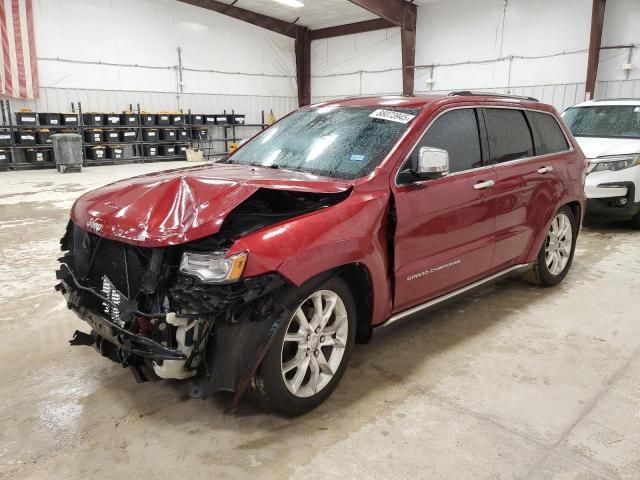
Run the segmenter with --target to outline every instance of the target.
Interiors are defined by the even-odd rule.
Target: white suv
[[[589,162],[585,186],[585,193],[588,200],[586,215],[604,217],[614,220],[630,220],[636,228],[640,228],[640,99],[614,99],[588,101],[569,108],[562,115],[579,144]]]

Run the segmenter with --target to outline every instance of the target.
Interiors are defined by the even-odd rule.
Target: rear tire
[[[547,287],[559,284],[569,272],[574,256],[577,237],[577,225],[575,217],[571,209],[567,206],[563,206],[555,214],[547,232],[544,242],[540,250],[531,272],[529,273],[528,278],[533,283]]]
[[[330,396],[344,374],[353,349],[357,324],[355,303],[348,287],[342,279],[333,277],[311,291],[303,291],[288,309],[293,313],[275,338],[256,374],[251,380],[248,390],[249,397],[267,412],[276,412],[286,416],[296,416],[304,414],[318,406]]]

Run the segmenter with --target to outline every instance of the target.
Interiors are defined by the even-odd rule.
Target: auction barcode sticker
[[[392,121],[399,123],[406,124],[416,117],[413,115],[395,111],[382,109],[377,109],[369,115],[369,117]]]

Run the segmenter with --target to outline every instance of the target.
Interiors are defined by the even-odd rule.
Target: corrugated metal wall
[[[502,93],[507,93],[524,96],[531,96],[554,106],[560,111],[583,101],[585,96],[585,83],[569,83],[567,84],[556,84],[527,86],[477,89],[479,91]],[[640,98],[640,79],[630,80],[602,81],[597,82],[595,99],[611,98]],[[331,97],[314,96],[311,100],[315,103],[331,100]],[[439,93],[448,93],[448,91],[422,91],[416,93],[420,94]],[[388,95],[398,94],[398,92],[389,92]]]
[[[297,98],[293,97],[205,94],[178,94],[170,92],[111,91],[42,87],[40,99],[33,100],[23,100],[9,99],[14,111],[25,108],[41,112],[60,112],[69,111],[72,103],[82,102],[83,111],[119,112],[139,103],[142,110],[152,112],[181,109],[185,111],[190,109],[195,113],[214,113],[233,110],[245,114],[247,123],[259,123],[263,109],[267,115],[270,110],[279,118],[297,108]],[[585,83],[571,83],[569,84],[556,84],[479,89],[479,90],[535,97],[542,101],[553,105],[560,111],[584,100]],[[599,81],[596,88],[596,98],[640,98],[640,79],[633,80]],[[313,96],[312,101],[317,103],[333,99],[329,96]],[[417,94],[440,93],[448,93],[445,91],[421,91]],[[399,92],[387,92],[388,96]]]
[[[624,80],[606,81],[598,82],[596,89],[596,98],[640,98],[640,79],[634,79],[630,80]]]
[[[16,111],[22,108],[28,108],[40,112],[65,112],[70,110],[71,104],[81,102],[83,111],[118,112],[128,109],[131,103],[135,109],[138,102],[143,111],[153,112],[182,110],[186,112],[190,109],[194,113],[218,113],[224,110],[245,114],[247,123],[260,123],[262,110],[267,115],[272,109],[277,119],[297,108],[297,97],[291,97],[205,94],[178,94],[171,92],[104,91],[106,90],[73,89],[41,87],[39,100],[23,100],[9,99],[13,110]]]

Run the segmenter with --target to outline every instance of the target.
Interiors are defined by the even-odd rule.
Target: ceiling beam
[[[416,5],[403,0],[348,0],[351,2],[388,21],[394,25],[408,30],[412,29],[415,30]]]
[[[246,22],[295,39],[303,35],[306,28],[299,26],[294,23],[288,22],[265,15],[247,10],[215,0],[178,0],[180,2],[207,9]]]
[[[591,25],[589,45],[585,91],[585,98],[589,100],[594,98],[598,68],[605,12],[606,0],[593,0],[591,21]]]
[[[293,22],[288,22],[234,6],[235,2],[228,4],[213,0],[178,0],[178,1],[222,14],[295,39],[296,75],[299,107],[310,104],[311,98],[310,86],[311,82],[311,33],[308,28],[298,25]]]
[[[311,32],[311,40],[317,40],[321,39],[360,33],[361,33],[395,27],[396,25],[382,18],[375,19],[348,24],[313,30]]]
[[[309,105],[311,98],[310,84],[311,74],[311,41],[320,39],[384,29],[396,26],[401,28],[403,91],[404,95],[412,95],[414,90],[415,38],[417,10],[416,5],[403,0],[348,0],[381,18],[350,24],[320,29],[313,31],[304,26],[296,25],[297,21],[289,22],[240,8],[235,6],[235,1],[229,4],[214,0],[177,0],[184,3],[199,7],[243,21],[295,39],[295,46],[298,98],[300,106]]]

